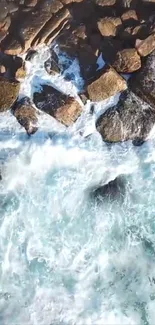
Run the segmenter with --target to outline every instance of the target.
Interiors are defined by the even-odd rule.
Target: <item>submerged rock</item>
[[[80,115],[82,111],[82,108],[78,101],[73,97],[65,95],[51,86],[47,85],[42,85],[42,89],[41,92],[35,92],[33,98],[35,104],[37,108],[49,114],[55,118],[60,122],[66,126],[68,126],[74,123]]]
[[[29,98],[28,97],[24,97],[19,101],[16,102],[12,109],[13,114],[16,118],[19,123],[24,127],[28,135],[34,134],[38,129],[37,124],[38,119],[37,116],[37,110],[33,107],[31,102]]]
[[[111,67],[107,67],[107,66],[103,69],[102,74],[101,76],[100,76],[94,81],[90,84],[88,85],[87,90],[88,98],[92,101],[96,102],[101,101],[110,97],[118,93],[127,89],[127,84],[125,80]]]
[[[16,81],[9,80],[3,77],[0,77],[0,112],[6,111],[6,110],[10,109],[13,104],[16,100],[18,96],[19,93],[20,83]]]
[[[96,199],[99,202],[103,202],[101,201],[109,199],[112,200],[118,200],[123,199],[124,195],[125,195],[126,185],[126,181],[124,176],[122,175],[121,175],[112,180],[108,183],[99,187],[91,192],[91,197]]]
[[[131,92],[127,91],[121,97],[117,105],[113,107],[106,110],[99,118],[96,123],[96,127],[98,131],[101,135],[104,141],[109,142],[118,142],[130,140],[134,140],[134,144],[138,143],[138,145],[144,141],[153,127],[155,123],[155,110],[148,104],[143,101],[137,96]]]

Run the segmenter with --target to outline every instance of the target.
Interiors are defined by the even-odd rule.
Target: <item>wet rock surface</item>
[[[118,122],[113,110],[114,120],[107,111],[106,122],[109,116],[112,129],[115,120],[117,127],[121,125],[126,132],[121,129],[114,138],[121,141],[137,137],[143,138],[142,131],[135,131],[135,121],[141,120],[144,129],[144,113],[142,108],[141,115],[137,107],[145,105],[150,113],[151,121],[153,121],[154,97],[154,75],[155,25],[155,2],[150,0],[81,0],[26,0],[20,1],[16,0],[0,0],[0,69],[1,77],[10,82],[8,89],[16,85],[18,90],[12,101],[9,95],[6,106],[2,104],[0,108],[2,112],[6,107],[10,106],[18,96],[19,86],[15,79],[21,80],[25,75],[25,64],[19,55],[26,53],[25,61],[31,61],[37,53],[37,46],[43,44],[49,45],[58,44],[60,53],[64,54],[71,60],[78,59],[81,75],[84,81],[84,88],[80,96],[95,102],[99,102],[127,89],[127,83],[121,73],[131,73],[128,95],[124,97],[124,109],[122,98],[115,111],[124,112],[124,118],[120,112]],[[34,94],[34,102],[38,108],[46,112],[67,126],[75,122],[82,112],[81,105],[73,98],[65,95],[47,85],[42,88],[41,94]],[[61,74],[65,71],[53,50],[50,59],[43,63],[46,70],[50,75]],[[33,111],[33,104],[26,101],[25,108],[21,108],[16,111],[17,119],[22,120],[21,115],[28,121],[27,112],[27,106],[31,107],[30,111]],[[132,137],[125,120],[131,115],[131,108],[130,101],[135,109],[135,119],[131,119],[130,123],[134,129]],[[98,60],[101,55],[106,62],[104,68],[98,68]],[[22,122],[28,133],[28,122]],[[149,128],[143,132],[145,139]],[[141,116],[139,120],[137,120],[137,116]],[[1,80],[1,85],[5,84]]]
[[[71,97],[64,94],[52,87],[47,85],[43,85],[41,91],[39,92],[35,92],[34,95],[33,99],[36,106],[39,109],[54,117],[60,122],[65,125],[68,126],[74,123],[80,115],[82,111],[82,108],[78,101]]]
[[[37,115],[38,115],[37,111],[32,104],[32,103],[28,97],[25,97],[21,100],[16,102],[13,107],[12,110],[13,114],[16,118],[19,123],[24,127],[28,135],[32,135],[33,134],[38,130],[37,123],[38,119]]]
[[[4,77],[1,76],[0,79],[0,112],[2,112],[10,109],[13,104],[16,100],[18,96],[19,91],[20,83],[14,80],[14,81],[9,80]]]
[[[155,110],[148,104],[142,100],[137,96],[133,93],[127,90],[121,97],[117,105],[113,107],[108,109],[103,115],[101,115],[97,121],[96,126],[98,131],[101,135],[104,141],[112,143],[130,140],[133,140],[138,143],[145,141],[155,122]]]

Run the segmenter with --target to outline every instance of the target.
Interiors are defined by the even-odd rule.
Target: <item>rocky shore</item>
[[[55,50],[53,45],[58,44],[59,52],[65,54],[70,60],[77,59],[80,67],[80,74],[84,81],[83,89],[78,94],[84,104],[88,99],[94,103],[102,101],[120,92],[121,94],[118,104],[104,112],[96,122],[96,127],[105,142],[118,142],[132,140],[134,144],[142,144],[147,138],[155,122],[155,80],[154,76],[155,70],[155,0],[149,0],[40,0],[0,0],[1,11],[0,16],[0,113],[9,109],[30,136],[38,130],[37,122],[39,111],[49,114],[67,127],[71,125],[76,121],[83,111],[82,102],[61,92],[49,85],[41,85],[41,91],[33,93],[33,99],[27,98],[19,98],[20,81],[25,75],[25,62],[31,60],[37,53],[38,45],[44,44],[50,47],[51,58],[43,64],[48,74],[62,74],[64,69]],[[103,67],[99,69],[97,64],[99,57],[102,57],[105,63]],[[129,73],[130,77],[128,81],[126,77]]]

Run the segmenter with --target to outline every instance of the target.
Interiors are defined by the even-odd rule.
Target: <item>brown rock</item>
[[[80,115],[82,111],[82,108],[78,102],[72,97],[63,94],[54,88],[48,85],[43,85],[42,87],[42,91],[39,93],[34,93],[34,97],[33,98],[34,102],[37,107],[38,108],[56,118],[58,121],[67,126],[73,124]]]
[[[75,2],[79,3],[77,2],[81,2],[84,0],[61,0],[61,2],[65,5],[67,5]]]
[[[105,67],[103,70],[102,75],[96,80],[89,85],[88,84],[87,91],[89,99],[95,102],[101,101],[110,97],[116,94],[121,91],[123,91],[128,88],[127,87],[126,81],[111,67]]]
[[[77,35],[75,36],[77,37],[84,40],[87,38],[87,34],[86,27],[85,25],[80,25],[82,26],[79,26],[74,30],[72,32],[73,35]]]
[[[122,21],[125,22],[123,21],[128,21],[132,20],[133,21],[137,21],[138,19],[137,14],[135,10],[129,10],[125,12],[124,12],[121,17]]]
[[[116,36],[119,29],[122,23],[120,18],[110,17],[106,17],[101,19],[98,21],[98,28],[102,36],[106,37],[111,36]]]
[[[13,113],[16,118],[18,121],[25,129],[28,134],[29,135],[33,134],[38,130],[37,123],[38,120],[37,116],[37,112],[35,108],[32,105],[29,98],[27,97],[25,97],[14,105],[13,109]]]
[[[6,110],[10,109],[13,104],[17,98],[19,93],[20,83],[16,81],[11,81],[3,77],[0,77],[0,112],[6,111]]]
[[[139,70],[141,66],[141,59],[136,50],[137,49],[125,49],[123,50],[118,52],[116,58],[115,62],[113,63],[113,67],[115,68],[117,72],[122,73],[130,73]]]
[[[116,1],[117,0],[95,0],[95,3],[100,6],[104,7],[108,6],[112,6],[115,5]]]
[[[155,50],[155,33],[149,36],[144,40],[140,41],[140,40],[138,41],[137,39],[135,46],[137,50],[137,51],[140,55],[144,57],[148,55]]]
[[[10,35],[5,41],[2,45],[3,49],[6,53],[15,55],[27,50],[27,49],[31,47],[31,45],[32,41],[36,38],[38,34],[52,16],[52,15],[58,11],[63,7],[62,3],[58,0],[49,2],[48,0],[45,0],[40,3],[39,7],[37,6],[32,9],[22,20],[19,25],[18,28],[20,28],[20,34],[22,34],[23,39],[22,43],[16,40],[15,39],[14,37]]]
[[[57,15],[55,15],[45,24],[40,32],[34,39],[31,43],[32,46],[42,43],[49,43],[49,39],[51,41],[55,40],[54,39],[60,32],[64,27],[68,21],[70,16],[70,13],[68,9],[63,9],[59,11]]]
[[[21,79],[25,78],[26,74],[25,66],[23,64],[22,67],[17,70],[16,75],[16,79],[19,80],[17,79]]]

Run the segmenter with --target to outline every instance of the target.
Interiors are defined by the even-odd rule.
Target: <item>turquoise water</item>
[[[155,142],[150,140],[141,147],[133,147],[130,143],[109,147],[102,143],[99,135],[95,134],[86,139],[66,135],[58,130],[57,134],[51,138],[47,136],[46,132],[36,134],[30,140],[15,122],[5,138],[7,126],[2,128],[1,133],[4,137],[5,150],[1,150],[1,158],[3,162],[2,173],[3,178],[0,184],[0,200],[1,206],[0,217],[0,316],[1,324],[37,324],[41,325],[62,324],[154,324],[155,274],[155,206],[154,202],[155,184]],[[126,183],[123,200],[108,198],[99,201],[90,195],[99,185],[104,184],[123,173]],[[10,116],[4,116],[9,121]]]
[[[94,131],[95,117],[89,115],[86,107],[82,116],[73,128],[66,129],[49,117],[41,116],[39,131],[29,139],[24,130],[9,113],[0,114],[0,168],[2,176],[0,183],[0,325],[101,325],[105,324],[146,325],[153,325],[155,317],[154,307],[155,303],[155,143],[153,132],[150,140],[140,147],[135,147],[130,143],[109,146],[103,143],[98,133]],[[21,94],[25,93],[30,95],[32,89],[41,78],[49,81],[42,67],[36,63],[28,68],[28,76],[21,87]],[[95,197],[94,192],[97,188],[120,176],[124,178],[124,186],[120,196]],[[76,95],[75,87],[70,83],[62,83],[61,77],[53,80],[57,87],[62,86],[69,93]],[[101,103],[94,108],[96,116],[109,105]]]

